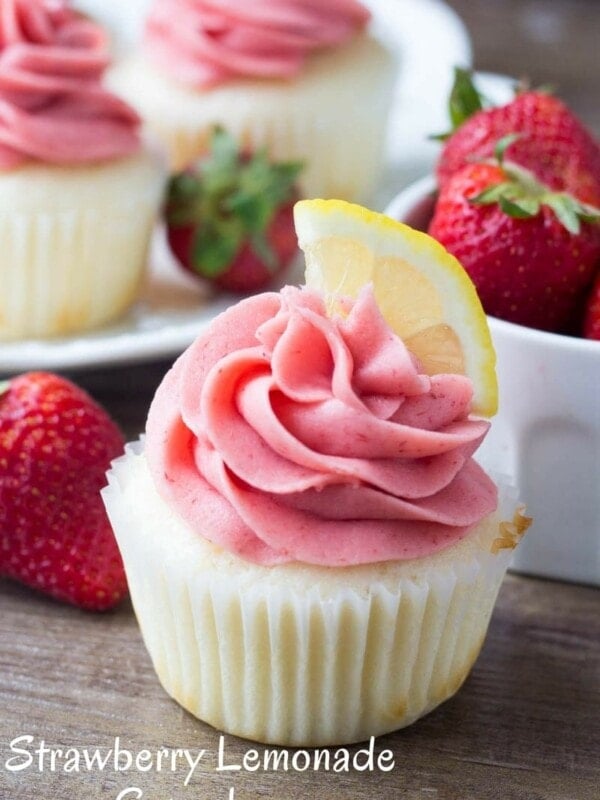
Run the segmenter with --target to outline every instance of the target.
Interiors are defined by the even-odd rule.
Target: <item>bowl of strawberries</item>
[[[529,90],[518,92],[513,100],[501,106],[487,107],[466,72],[457,69],[451,104],[452,131],[444,141],[435,172],[402,191],[385,210],[388,215],[428,232],[457,257],[472,278],[487,314],[496,351],[500,399],[499,412],[481,454],[492,469],[513,476],[535,522],[517,555],[513,567],[527,573],[600,585],[600,144],[565,105],[550,93]]]

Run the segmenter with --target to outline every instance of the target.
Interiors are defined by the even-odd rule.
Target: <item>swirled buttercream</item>
[[[108,62],[106,37],[101,28],[70,8],[65,0],[3,0],[0,4],[0,168],[10,168],[30,159],[59,164],[92,162],[125,156],[135,152],[140,148],[138,116],[130,107],[102,86],[100,81]]]
[[[271,564],[293,561],[335,566],[424,557],[459,540],[497,505],[496,486],[471,457],[488,429],[488,423],[468,417],[473,387],[468,379],[457,375],[424,376],[409,351],[382,319],[370,288],[363,290],[345,318],[329,318],[319,295],[309,290],[286,287],[280,294],[268,293],[248,298],[217,317],[208,330],[178,360],[157,391],[147,423],[146,455],[158,492],[198,534],[250,561]]]
[[[237,77],[266,78],[291,78],[300,72],[308,56],[316,50],[342,44],[367,24],[371,14],[356,0],[252,0],[248,2],[226,2],[222,0],[155,0],[147,19],[144,44],[147,55],[160,68],[185,84],[204,89]]]

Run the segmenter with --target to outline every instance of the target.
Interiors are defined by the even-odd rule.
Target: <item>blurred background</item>
[[[478,70],[497,72],[529,78],[533,85],[551,85],[558,93],[596,134],[600,136],[600,91],[598,82],[600,70],[600,2],[596,0],[447,0],[447,5],[458,13],[469,30],[473,48],[473,62]]]

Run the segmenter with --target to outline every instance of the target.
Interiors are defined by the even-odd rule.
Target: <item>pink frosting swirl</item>
[[[341,44],[351,38],[370,18],[369,12],[356,0],[255,0],[233,2],[222,0],[156,0],[147,19],[145,35],[145,49],[150,59],[166,72],[182,82],[203,89],[236,77],[273,78],[289,78],[298,74],[309,55],[316,50]]]
[[[59,164],[89,162],[126,156],[139,150],[139,117],[129,106],[102,87],[100,82],[108,61],[106,37],[100,27],[69,8],[66,0],[0,0],[0,168],[10,168],[30,159]]]
[[[280,294],[268,293],[246,299],[215,319],[207,332],[180,357],[159,388],[148,417],[146,455],[158,491],[193,529],[218,545],[250,561],[266,564],[294,561],[334,566],[423,557],[460,540],[468,530],[497,506],[496,486],[471,457],[489,427],[487,422],[469,418],[472,389],[469,379],[456,375],[420,375],[415,359],[382,319],[370,289],[364,289],[345,319],[328,317],[319,294],[289,287]]]

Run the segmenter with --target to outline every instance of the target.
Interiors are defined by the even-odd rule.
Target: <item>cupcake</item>
[[[395,72],[394,60],[386,49],[368,31],[369,12],[355,0],[336,0],[327,4],[313,0],[235,0],[226,4],[217,0],[156,0],[149,11],[141,51],[126,58],[109,73],[109,84],[137,108],[149,127],[167,147],[172,169],[179,172],[206,150],[211,130],[216,124],[225,127],[250,151],[267,147],[274,160],[305,160],[306,166],[301,185],[305,196],[356,198],[366,197],[377,183],[384,145],[385,123]]]
[[[102,324],[120,315],[136,297],[146,260],[149,239],[164,184],[165,170],[161,158],[141,143],[139,118],[135,111],[100,84],[108,62],[106,37],[100,28],[59,0],[4,0],[0,22],[0,233],[2,244],[0,259],[0,341],[67,334]]]
[[[344,314],[328,314],[326,299],[314,289],[290,287],[248,298],[221,314],[175,364],[162,383],[151,406],[145,438],[114,463],[103,497],[122,553],[135,610],[157,674],[167,692],[194,715],[222,730],[261,742],[300,746],[353,743],[406,726],[454,694],[468,675],[482,645],[495,599],[513,549],[527,525],[510,486],[492,480],[472,457],[490,424],[470,414],[473,385],[463,374],[426,375],[403,341],[389,329],[367,284],[355,300],[343,299]]]

